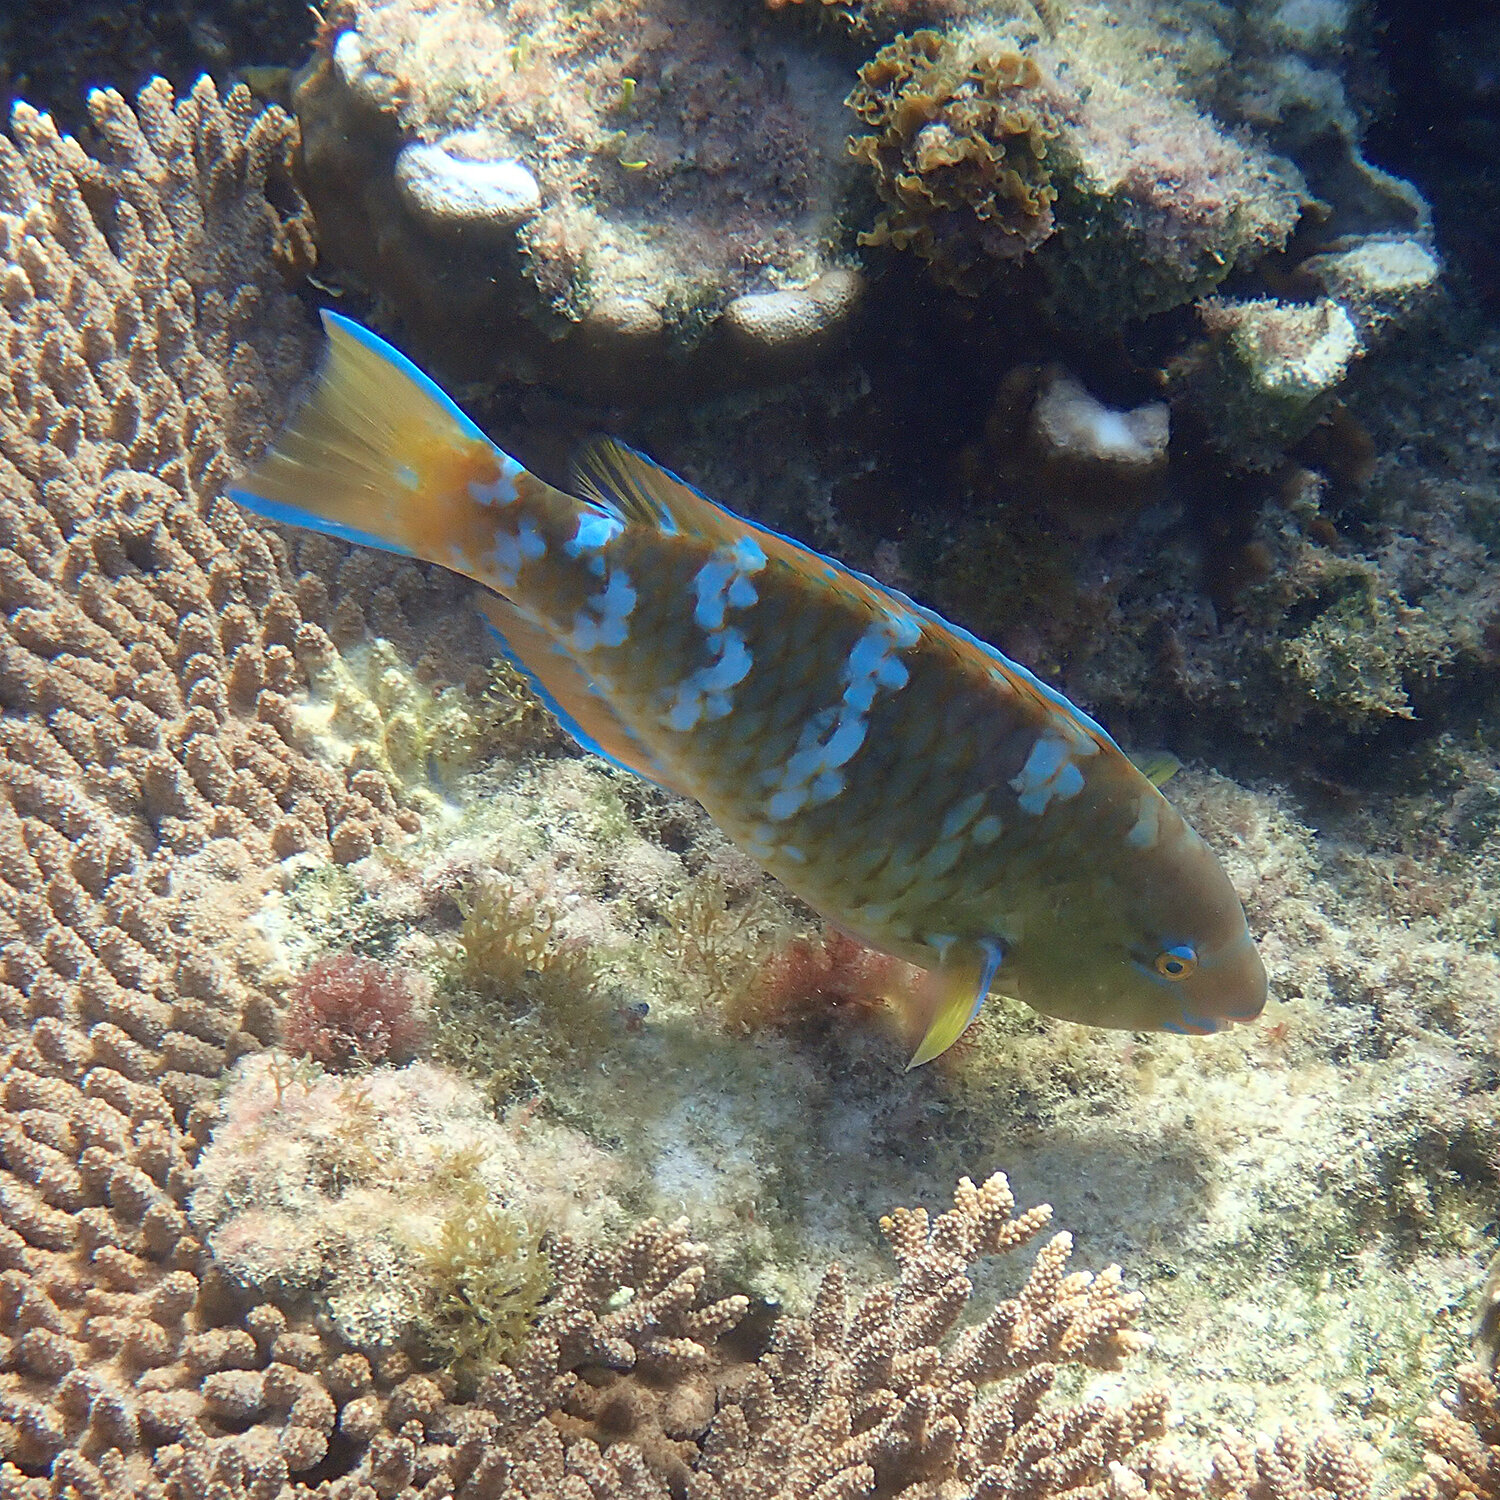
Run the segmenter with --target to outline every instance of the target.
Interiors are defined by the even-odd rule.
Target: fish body
[[[1003,654],[902,595],[718,506],[636,452],[605,439],[581,455],[571,493],[546,484],[496,447],[418,369],[364,328],[325,313],[331,350],[313,391],[273,450],[233,495],[256,513],[437,562],[483,585],[482,607],[494,629],[583,745],[700,802],[724,833],[818,911],[862,940],[933,973],[918,1063],[954,1042],[993,988],[1051,1015],[1095,1025],[1205,1033],[1260,1014],[1266,978],[1233,887],[1203,840],[1095,722]]]

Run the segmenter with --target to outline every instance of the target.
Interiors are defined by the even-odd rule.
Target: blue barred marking
[[[1035,742],[1019,774],[1008,783],[1018,794],[1018,805],[1028,814],[1040,816],[1053,800],[1064,801],[1078,794],[1085,784],[1082,773],[1071,761],[1072,747],[1067,741],[1053,737],[1051,729]]]
[[[715,554],[695,575],[693,582],[696,603],[694,615],[695,621],[705,632],[722,629],[728,604],[728,587],[735,574],[733,562]]]
[[[715,633],[709,639],[715,658],[710,665],[696,670],[679,684],[664,721],[668,727],[682,733],[691,730],[702,720],[713,721],[727,716],[732,710],[730,690],[744,680],[753,666],[753,657],[740,630],[730,628]]]
[[[710,663],[691,672],[677,684],[662,718],[665,727],[684,734],[702,722],[723,719],[733,710],[732,691],[748,676],[754,661],[742,630],[725,625],[729,611],[746,609],[758,602],[758,594],[748,575],[765,568],[767,557],[754,538],[742,537],[733,546],[717,548],[693,576],[694,621],[705,633]]]
[[[638,597],[625,571],[618,568],[611,572],[604,590],[590,597],[586,608],[577,611],[568,645],[575,651],[587,653],[600,647],[617,648],[629,638],[628,618],[633,613]]]
[[[862,748],[868,731],[868,713],[880,691],[897,692],[909,681],[909,671],[895,654],[920,640],[920,627],[906,612],[891,610],[874,621],[851,647],[842,672],[844,687],[839,705],[819,710],[805,722],[794,751],[770,786],[765,810],[773,821],[785,821],[806,806],[818,806],[839,796],[846,784],[842,769]]]
[[[548,547],[531,516],[523,516],[515,533],[496,531],[494,548],[483,560],[483,565],[489,569],[489,576],[483,581],[490,582],[499,592],[508,593],[516,588],[520,574],[526,562],[544,556]]]
[[[758,594],[749,576],[762,570],[767,562],[765,553],[752,537],[742,537],[733,546],[717,548],[694,576],[693,585],[696,602],[694,617],[698,626],[709,633],[723,629],[727,610],[747,608],[758,601]]]
[[[498,463],[499,472],[496,479],[486,484],[476,480],[469,482],[467,488],[470,495],[477,503],[504,507],[513,504],[519,497],[516,480],[526,471],[519,462],[495,447],[494,455]]]
[[[583,552],[599,552],[624,530],[624,524],[616,517],[604,512],[583,511],[580,515],[574,537],[564,544],[564,551],[569,557],[578,558]],[[594,559],[596,563],[602,560]]]

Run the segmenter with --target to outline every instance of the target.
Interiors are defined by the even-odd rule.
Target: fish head
[[[1205,1035],[1260,1016],[1268,997],[1267,976],[1235,889],[1211,849],[1162,799],[1161,836],[1152,848],[1132,850],[1113,867],[1092,871],[1034,921],[1014,949],[1013,982],[996,984],[1046,1014],[1096,1026]]]

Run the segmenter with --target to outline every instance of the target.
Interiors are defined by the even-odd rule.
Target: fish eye
[[[1193,948],[1187,945],[1179,945],[1167,949],[1158,954],[1154,961],[1154,966],[1156,973],[1167,979],[1175,981],[1185,979],[1194,971],[1197,965],[1197,956]]]

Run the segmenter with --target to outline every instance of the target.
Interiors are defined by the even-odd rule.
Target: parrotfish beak
[[[1259,952],[1247,931],[1237,940],[1206,961],[1201,960],[1198,971],[1184,988],[1182,1011],[1175,1024],[1169,1024],[1163,1028],[1202,1036],[1225,1029],[1231,1024],[1251,1022],[1263,1012],[1268,996],[1268,979]]]

